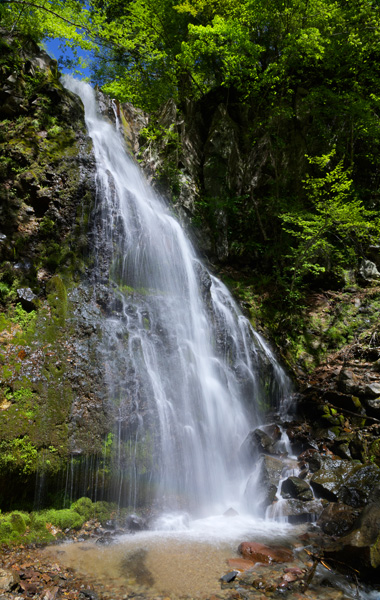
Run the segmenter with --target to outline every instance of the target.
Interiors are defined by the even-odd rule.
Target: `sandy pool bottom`
[[[221,595],[220,577],[227,571],[226,559],[237,556],[235,543],[208,543],[170,538],[141,539],[141,536],[125,536],[113,544],[105,547],[95,543],[70,543],[48,548],[45,552],[52,558],[66,567],[71,568],[103,586],[105,590],[113,590],[119,594],[140,594],[154,596],[205,598],[215,594]]]

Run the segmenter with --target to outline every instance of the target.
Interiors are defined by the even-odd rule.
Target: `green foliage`
[[[28,419],[33,419],[36,413],[35,398],[34,394],[30,389],[22,387],[14,391],[7,390],[4,395],[7,400],[13,403],[17,406],[17,410],[21,414]]]
[[[11,317],[11,321],[15,324],[20,326],[24,330],[26,331],[33,328],[36,318],[36,311],[32,311],[28,312],[23,309],[21,304],[17,303],[13,309],[13,313]]]
[[[0,515],[0,543],[15,544],[37,541],[44,542],[51,541],[55,538],[48,531],[46,527],[46,521],[43,517],[39,516],[35,513],[29,514],[25,512],[17,511]]]
[[[96,519],[103,523],[110,519],[117,511],[117,506],[115,503],[111,503],[103,501],[98,501],[94,503],[94,515]]]
[[[94,505],[91,499],[87,497],[83,497],[72,503],[70,508],[77,513],[83,517],[86,521],[93,517],[95,513]]]
[[[83,520],[96,519],[103,523],[113,517],[118,510],[117,504],[103,501],[92,502],[90,498],[86,497],[82,497],[76,501],[71,505],[70,509],[80,514]]]
[[[1,281],[0,282],[0,301],[5,302],[10,292],[10,287],[5,282]]]
[[[36,447],[31,442],[29,436],[25,436],[11,440],[5,440],[0,443],[0,471],[17,470],[22,474],[26,476],[35,471],[38,453]]]
[[[308,176],[303,183],[309,205],[308,210],[302,209],[296,212],[284,213],[279,216],[284,224],[283,230],[297,240],[297,244],[290,251],[287,272],[291,274],[289,293],[291,299],[298,293],[305,275],[318,275],[326,271],[326,265],[333,263],[336,270],[352,264],[357,254],[380,234],[380,221],[376,212],[365,209],[361,200],[354,196],[352,189],[353,182],[341,161],[332,169],[330,165],[335,150],[328,155],[308,159],[311,165],[315,165],[325,172],[319,177]]]
[[[97,46],[94,40],[96,36],[96,15],[93,16],[92,30],[90,32],[90,12],[83,4],[82,0],[51,0],[39,3],[7,0],[0,4],[0,17],[3,27],[11,31],[17,31],[20,35],[32,37],[35,41],[40,42],[45,36],[62,38],[69,45],[79,45],[85,49],[91,49]]]
[[[0,518],[0,542],[5,542],[10,540],[13,536],[12,537],[13,532],[12,525],[9,519],[1,515]]]
[[[11,514],[10,519],[13,531],[18,532],[16,533],[21,534],[25,533],[26,529],[26,521],[28,521],[28,516],[26,520],[24,515],[23,513],[15,511]],[[30,518],[29,521],[30,523]]]
[[[46,517],[46,513],[34,512],[32,512],[30,517],[31,519],[31,525],[32,529],[36,531],[36,532],[43,533],[46,531],[46,524],[47,522]]]
[[[117,504],[100,501],[93,503],[88,497],[83,497],[73,503],[69,509],[52,509],[29,513],[20,511],[16,511],[0,514],[0,543],[13,544],[36,542],[50,542],[63,535],[58,532],[52,533],[51,525],[62,530],[78,529],[83,525],[84,521],[93,518],[97,519],[102,522],[114,517],[118,511]],[[126,516],[126,510],[120,510],[120,517]]]
[[[68,529],[79,529],[85,521],[85,518],[73,509],[66,509],[56,510],[52,509],[43,513],[43,517],[45,518],[47,522],[63,530]]]

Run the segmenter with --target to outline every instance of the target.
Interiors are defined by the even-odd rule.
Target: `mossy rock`
[[[12,530],[12,525],[9,519],[5,516],[1,516],[0,519],[0,542],[6,542],[10,539],[13,529]]]
[[[46,522],[58,527],[63,530],[70,529],[78,529],[84,524],[85,518],[81,515],[75,511],[71,509],[66,509],[56,510],[52,509],[45,512],[43,516],[46,520]]]
[[[18,532],[16,533],[21,534],[25,533],[26,529],[26,524],[25,519],[23,513],[19,512],[13,512],[10,516],[10,520],[13,531]]]
[[[118,508],[116,503],[110,503],[103,501],[98,501],[94,503],[94,507],[95,517],[102,523],[108,520],[117,512]]]
[[[94,504],[90,498],[85,497],[80,498],[71,505],[70,509],[74,511],[83,517],[86,521],[93,517],[95,513],[95,508]]]

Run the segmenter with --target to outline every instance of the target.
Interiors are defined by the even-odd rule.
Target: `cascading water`
[[[240,312],[225,286],[208,272],[197,256],[184,232],[164,201],[147,185],[137,167],[125,152],[122,138],[115,128],[98,115],[94,91],[88,84],[67,78],[65,86],[80,96],[84,104],[88,131],[93,141],[97,167],[97,209],[100,214],[102,243],[106,240],[111,253],[109,280],[105,282],[109,299],[101,342],[110,399],[116,416],[117,430],[111,439],[115,461],[119,466],[114,499],[131,507],[155,500],[163,509],[188,509],[198,514],[219,513],[238,503],[247,478],[239,454],[239,448],[251,428],[258,425],[265,403],[279,401],[288,390],[286,377],[264,342]]]

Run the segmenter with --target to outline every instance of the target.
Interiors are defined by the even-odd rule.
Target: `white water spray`
[[[199,514],[216,514],[238,504],[247,478],[239,456],[239,448],[251,428],[259,424],[264,404],[277,401],[288,391],[286,377],[262,339],[239,310],[226,287],[205,268],[165,202],[149,187],[135,164],[126,154],[122,139],[114,127],[98,115],[94,90],[87,84],[66,77],[65,86],[80,96],[85,106],[86,123],[93,142],[96,161],[98,210],[101,214],[102,234],[110,250],[110,275],[107,284],[111,298],[103,329],[102,344],[110,400],[113,404],[117,422],[115,458],[119,466],[116,499],[125,504],[137,505],[154,500],[165,510],[187,509]]]

